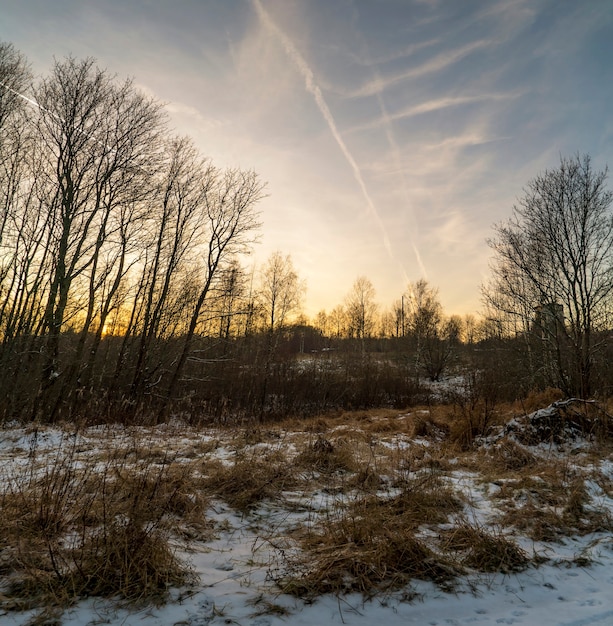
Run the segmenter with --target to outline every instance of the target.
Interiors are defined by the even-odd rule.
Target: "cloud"
[[[390,116],[392,120],[397,120],[444,109],[478,102],[489,101],[504,100],[516,97],[520,94],[484,94],[469,96],[448,97],[431,100],[422,103],[394,113]]]
[[[382,92],[396,84],[414,78],[420,77],[437,72],[456,63],[465,57],[477,50],[490,46],[495,42],[489,39],[485,39],[476,41],[451,51],[447,51],[436,56],[430,60],[417,67],[392,75],[384,77],[379,76],[368,82],[358,89],[351,92],[344,93],[343,95],[350,98],[355,98],[371,96]]]
[[[168,103],[165,108],[170,113],[174,116],[178,116],[186,118],[191,124],[195,125],[201,130],[216,129],[224,125],[224,122],[215,118],[207,118],[195,107],[179,102],[174,101]]]
[[[519,92],[511,92],[513,93],[488,94],[484,94],[465,96],[445,97],[426,101],[392,113],[387,112],[380,117],[366,123],[354,127],[348,132],[356,132],[373,129],[382,126],[386,126],[395,121],[411,118],[416,116],[441,110],[475,103],[497,101],[502,101],[519,97],[523,94]]]
[[[385,131],[385,135],[391,151],[391,158],[403,197],[403,203],[406,207],[410,218],[410,227],[407,236],[411,249],[413,250],[415,259],[420,269],[421,275],[427,276],[427,271],[416,243],[416,239],[419,234],[419,225],[415,213],[409,190],[406,172],[402,166],[401,152],[394,132],[394,128],[384,100],[381,94],[377,94],[377,99],[381,115],[381,121]],[[407,283],[408,279],[407,273],[402,263],[400,263],[401,268],[401,272]]]
[[[253,5],[262,23],[280,42],[285,52],[296,66],[304,79],[306,89],[311,94],[333,137],[350,167],[363,197],[382,234],[384,246],[392,259],[393,254],[389,238],[385,226],[369,193],[360,169],[355,159],[348,148],[339,131],[333,116],[314,77],[314,73],[288,36],[275,24],[266,11],[259,0],[252,0]]]
[[[435,45],[440,43],[440,39],[436,38],[423,42],[412,44],[399,50],[393,51],[385,55],[370,59],[364,59],[361,57],[356,55],[352,55],[355,60],[360,64],[366,66],[377,66],[403,59],[411,56],[421,49]]]

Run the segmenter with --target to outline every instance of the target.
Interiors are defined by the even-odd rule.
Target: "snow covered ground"
[[[0,609],[0,625],[60,624],[64,626],[107,625],[195,626],[233,624],[244,626],[316,625],[341,624],[366,626],[504,624],[551,626],[613,625],[613,538],[608,531],[561,537],[555,541],[535,541],[515,532],[513,538],[529,555],[538,554],[542,563],[513,574],[469,573],[459,579],[453,590],[444,591],[432,582],[414,581],[408,587],[365,600],[359,595],[323,596],[307,601],[279,593],[272,580],[280,558],[277,539],[299,524],[317,525],[332,507],[347,496],[347,491],[325,489],[318,481],[312,489],[286,490],[280,497],[263,501],[246,513],[239,513],[219,498],[211,498],[206,517],[216,528],[210,539],[177,543],[179,558],[190,563],[198,582],[185,588],[172,590],[165,605],[136,606],[100,598],[86,599],[53,614],[55,618],[36,622],[40,608],[17,612]],[[304,432],[272,431],[254,443],[232,431],[192,429],[181,425],[151,429],[92,428],[76,434],[57,428],[42,428],[34,432],[16,426],[0,431],[0,463],[2,481],[14,480],[30,466],[31,455],[56,463],[59,449],[78,438],[76,462],[85,463],[103,447],[117,449],[139,439],[150,448],[172,449],[178,461],[193,462],[201,454],[230,466],[238,454],[265,452],[282,449],[291,456],[313,436]],[[590,495],[589,509],[613,514],[613,494],[607,481],[613,481],[613,461],[611,453],[589,458],[589,446],[573,444],[567,449],[541,447],[533,453],[581,466]],[[467,514],[480,528],[493,522],[500,506],[495,497],[506,479],[485,480],[478,470],[452,459],[444,473],[446,482],[466,497]],[[403,451],[416,447],[427,448],[433,444],[425,439],[412,439],[402,430],[371,429],[369,449]],[[361,422],[330,429],[325,435],[332,440],[360,432]],[[0,602],[5,599],[0,582]],[[397,425],[408,416],[397,416]],[[596,471],[600,480],[590,480]]]

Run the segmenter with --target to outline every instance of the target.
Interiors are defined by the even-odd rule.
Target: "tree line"
[[[473,373],[473,389],[509,399],[549,385],[580,396],[609,393],[608,343],[613,282],[613,226],[610,215],[611,193],[605,188],[607,173],[594,171],[589,157],[574,156],[530,182],[509,221],[494,227],[491,281],[483,287],[484,309],[482,317],[445,315],[436,289],[423,280],[412,283],[386,311],[377,306],[373,284],[365,277],[358,277],[341,304],[309,321],[300,313],[305,288],[289,256],[275,251],[256,272],[244,264],[261,228],[258,204],[267,190],[255,172],[238,168],[222,169],[200,154],[189,138],[172,135],[163,105],[138,91],[130,80],[120,81],[90,59],[67,58],[56,62],[47,76],[34,80],[26,60],[12,45],[0,43],[0,367],[1,420],[162,420],[173,414],[229,419],[259,418],[381,405],[403,406],[428,399],[424,378],[438,382],[445,372]]]
[[[248,250],[260,227],[256,206],[265,189],[255,172],[236,169],[221,170],[200,155],[189,138],[172,136],[161,104],[137,91],[131,81],[118,82],[91,59],[57,61],[48,76],[33,82],[25,60],[10,44],[0,47],[1,108],[0,181],[2,216],[0,223],[1,260],[0,273],[0,363],[5,374],[0,391],[7,398],[4,413],[52,419],[70,412],[79,395],[98,385],[100,355],[106,333],[122,335],[112,362],[102,368],[107,390],[119,389],[137,402],[154,386],[160,384],[161,412],[175,395],[201,324],[220,304],[220,291],[236,256]],[[165,358],[162,342],[176,339],[171,361]]]

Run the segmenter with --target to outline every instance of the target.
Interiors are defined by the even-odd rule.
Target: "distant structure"
[[[560,335],[564,328],[564,312],[563,305],[555,302],[539,304],[535,310],[535,315],[533,327],[533,332],[540,338],[545,341],[551,341]]]

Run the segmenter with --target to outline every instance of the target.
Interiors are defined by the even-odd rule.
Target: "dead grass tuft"
[[[504,438],[499,441],[491,447],[483,449],[479,457],[481,471],[488,471],[501,474],[517,472],[523,470],[535,469],[539,464],[539,460],[534,454],[524,447],[510,439]]]
[[[310,534],[302,540],[303,555],[287,564],[284,573],[275,580],[283,592],[308,599],[323,594],[338,594],[358,592],[370,598],[376,593],[405,586],[413,579],[431,580],[442,584],[451,580],[459,571],[453,564],[435,554],[415,533],[404,525],[402,516],[389,515],[389,511],[374,501],[357,503],[348,512],[327,520],[320,532]]]
[[[360,429],[368,435],[372,435],[395,434],[407,432],[408,427],[409,425],[407,420],[403,419],[398,419],[398,415],[394,414],[393,416],[373,418],[367,421],[360,423]]]
[[[498,531],[490,531],[465,523],[463,523],[453,529],[444,533],[442,537],[441,546],[443,550],[461,553],[461,563],[465,566],[480,572],[493,573],[499,572],[508,573],[519,571],[526,568],[530,562],[528,555],[513,541]]]
[[[293,469],[281,453],[271,453],[263,454],[255,452],[247,454],[238,454],[234,463],[229,466],[218,463],[211,464],[204,469],[207,474],[204,480],[204,487],[211,493],[223,499],[231,506],[243,512],[250,510],[262,501],[268,499],[278,498],[283,490],[291,488],[296,481]]]
[[[308,444],[306,448],[295,458],[295,464],[300,467],[326,473],[354,471],[359,471],[359,466],[352,448],[346,440],[339,438],[333,442],[320,435],[316,440]]]
[[[411,528],[417,529],[420,525],[445,523],[451,514],[460,512],[463,508],[463,502],[448,486],[444,484],[435,476],[431,476],[421,479],[416,479],[402,486],[400,494],[379,501],[384,510],[390,512],[394,515],[402,517],[404,524]]]
[[[477,413],[468,413],[456,416],[450,423],[448,440],[447,441],[448,445],[455,446],[462,451],[466,451],[471,449],[476,437],[485,433],[487,426],[487,420]]]
[[[613,521],[610,514],[607,510],[588,507],[589,498],[583,477],[577,475],[562,479],[560,475],[551,477],[550,473],[550,480],[545,480],[541,477],[525,477],[520,480],[506,482],[497,496],[504,500],[503,507],[504,512],[499,521],[506,526],[511,526],[525,533],[535,541],[558,541],[564,536],[581,535],[602,531],[610,531],[613,527]]]
[[[441,441],[448,437],[450,431],[450,427],[446,416],[437,415],[437,412],[431,410],[423,411],[413,412],[409,417],[410,425],[409,435],[413,438],[427,438],[433,441]]]
[[[330,429],[330,421],[323,417],[318,417],[308,422],[304,427],[305,432],[313,433],[322,434],[326,432]]]
[[[31,468],[7,480],[0,494],[1,515],[0,522],[0,561],[8,582],[6,600],[14,606],[65,605],[84,596],[118,596],[132,601],[148,598],[163,599],[169,587],[183,584],[191,579],[191,572],[175,555],[171,540],[183,529],[191,526],[203,529],[205,502],[194,483],[191,466],[175,464],[169,457],[162,465],[141,464],[134,468],[125,460],[109,454],[103,464],[95,466],[95,461],[76,458],[74,447],[61,446],[52,464],[37,470],[37,460],[31,459]]]
[[[369,492],[376,491],[384,484],[381,477],[374,467],[369,464],[362,468],[349,480],[348,485],[350,487],[354,487]]]
[[[340,594],[357,591],[367,597],[379,592],[403,587],[412,579],[432,580],[440,584],[448,584],[461,570],[454,561],[434,551],[418,533],[423,524],[430,526],[448,522],[449,515],[462,509],[462,502],[446,488],[438,477],[431,475],[405,484],[399,493],[390,498],[373,495],[357,498],[346,506],[340,505],[328,514],[321,524],[309,530],[298,539],[301,549],[300,556],[287,557],[296,551],[284,550],[279,555],[285,559],[283,572],[272,576],[283,592],[309,598],[326,593]]]
[[[520,408],[523,413],[529,413],[550,405],[564,398],[564,393],[558,388],[547,387],[547,388],[541,391],[531,391],[526,398],[519,402]]]

